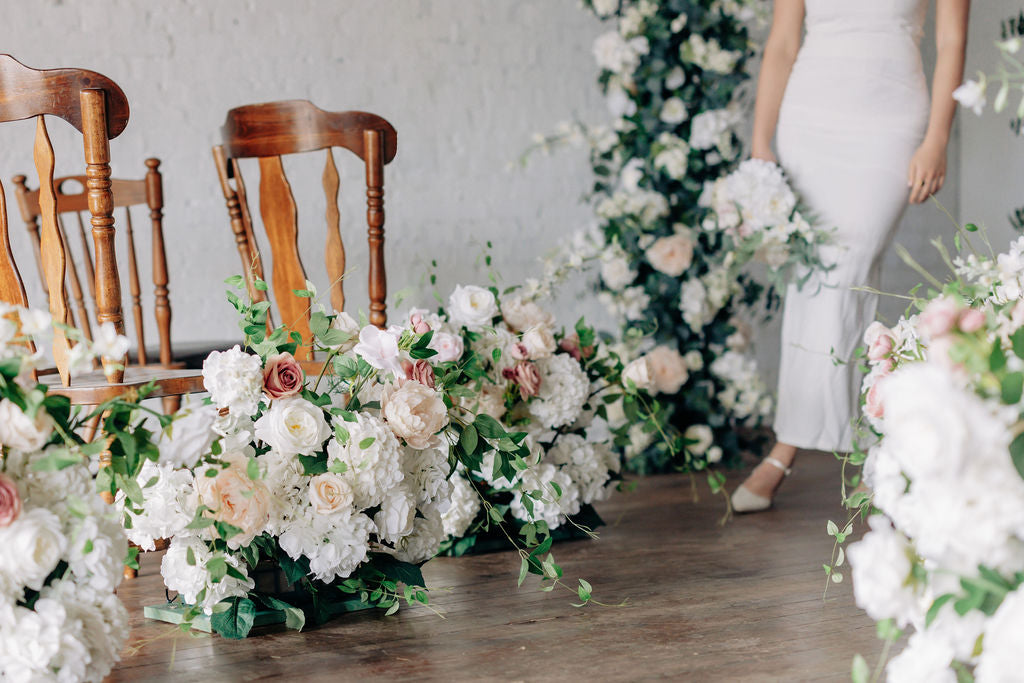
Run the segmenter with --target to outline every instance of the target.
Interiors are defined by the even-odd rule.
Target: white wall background
[[[537,257],[591,218],[579,200],[591,180],[583,153],[572,150],[534,161],[525,171],[508,169],[537,131],[551,131],[557,121],[575,117],[595,123],[606,120],[589,46],[603,27],[572,0],[292,0],[286,4],[261,0],[75,0],[35,0],[30,4],[0,0],[2,48],[33,68],[81,66],[101,72],[121,84],[133,108],[129,127],[112,145],[114,176],[141,176],[145,156],[160,156],[165,174],[166,222],[176,340],[222,339],[235,337],[234,315],[223,299],[221,280],[240,268],[209,152],[228,108],[242,104],[305,97],[327,110],[362,109],[387,117],[399,131],[399,153],[386,172],[387,248],[389,291],[422,284],[431,258],[439,260],[439,290],[445,294],[455,282],[481,281],[480,244],[492,240],[496,266],[510,283],[537,272]],[[1004,117],[961,115],[950,153],[950,171],[939,201],[955,216],[989,225],[998,246],[1010,240],[1005,215],[1018,203],[1024,141],[1009,134]],[[351,310],[366,306],[362,169],[354,156],[338,154],[344,200],[343,229],[352,264],[359,267],[346,284]],[[319,181],[322,156],[288,165],[299,204],[304,263],[320,288],[326,285],[320,255],[323,203]],[[941,264],[928,241],[936,235],[952,236],[950,221],[932,204],[910,208],[897,236],[927,267],[941,273]],[[1008,0],[984,0],[973,3],[969,72],[991,65],[999,18],[1020,8]],[[0,125],[0,180],[31,169],[31,122]],[[65,124],[56,120],[50,127],[58,153],[58,174],[80,173],[81,149]],[[890,254],[882,288],[901,294],[921,279]],[[777,363],[777,327],[767,326],[757,348],[770,383]],[[583,312],[601,318],[592,299],[570,291],[558,304],[567,319]],[[28,265],[27,244],[12,202],[15,250]],[[903,308],[897,300],[883,301],[882,314],[893,321]],[[924,42],[928,70],[934,54],[931,23]]]
[[[586,186],[588,168],[580,152],[540,160],[525,172],[506,168],[530,143],[531,135],[571,116],[600,121],[604,111],[589,47],[601,26],[571,0],[288,0],[161,0],[34,0],[30,3],[0,0],[1,48],[35,69],[78,65],[108,75],[123,88],[133,109],[129,126],[111,145],[115,177],[141,177],[147,155],[163,159],[174,338],[181,340],[237,337],[234,315],[224,300],[222,279],[241,270],[210,153],[228,109],[242,104],[305,97],[327,110],[359,109],[384,115],[399,131],[399,155],[386,169],[387,261],[390,292],[421,283],[431,257],[439,260],[439,289],[446,294],[455,282],[482,281],[478,246],[491,239],[497,268],[508,280],[537,272],[537,256],[586,222],[591,214],[578,200]],[[347,282],[350,309],[367,308],[363,169],[356,156],[336,153],[342,178],[343,228],[351,265],[359,268]],[[324,202],[320,185],[323,157],[318,153],[306,164],[289,164],[299,208],[304,265],[320,288],[326,285],[321,253]],[[8,190],[16,251],[24,264],[31,264],[8,179],[20,171],[32,176],[31,148],[34,123],[0,125],[0,176]],[[67,125],[57,119],[49,124],[58,156],[57,175],[81,173],[82,151]],[[256,169],[252,169],[249,185],[255,189]]]

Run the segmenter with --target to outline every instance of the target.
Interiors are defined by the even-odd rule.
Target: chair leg
[[[179,410],[181,403],[181,396],[166,396],[162,398],[162,408],[165,415],[171,415]]]

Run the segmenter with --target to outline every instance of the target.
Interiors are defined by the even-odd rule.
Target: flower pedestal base
[[[189,608],[177,598],[174,601],[157,605],[145,606],[143,611],[146,618],[173,624],[183,624],[185,612]],[[360,611],[374,608],[374,606],[355,598],[351,600],[331,604],[326,607],[327,617],[332,618],[348,612]],[[256,611],[253,623],[253,627],[277,624],[282,624],[286,622],[286,616],[285,611],[261,608]],[[200,614],[191,620],[191,629],[207,633],[212,633],[211,616],[204,614]]]

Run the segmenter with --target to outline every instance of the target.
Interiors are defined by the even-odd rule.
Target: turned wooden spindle
[[[48,294],[40,250],[40,238],[38,216],[38,205],[32,207],[29,202],[22,200],[29,192],[26,182],[28,178],[22,174],[13,176],[12,181],[15,185],[16,195],[24,223],[28,232],[41,282],[44,289],[44,295]]]
[[[144,324],[142,312],[141,291],[135,247],[134,236],[131,214],[129,209],[125,207],[125,229],[126,247],[129,271],[129,290],[132,302],[132,318],[136,329],[137,347],[137,364],[142,365],[147,365],[147,356],[145,346]]]
[[[261,273],[256,273],[255,269],[253,245],[250,238],[243,212],[243,204],[238,191],[231,185],[231,163],[227,160],[223,146],[217,145],[212,151],[222,192],[229,215],[230,226],[235,239],[236,248],[239,254],[243,267],[248,294],[253,301],[264,301],[267,293],[255,289],[254,282],[257,276],[262,277]],[[240,182],[240,175],[234,174],[236,183]]]
[[[369,254],[370,258],[368,281],[368,289],[370,301],[369,321],[382,329],[386,323],[386,278],[384,258],[384,227],[383,150],[383,137],[379,130],[369,129],[364,131],[364,143],[367,187],[366,192]]]
[[[113,196],[111,190],[111,174],[104,91],[99,89],[83,89],[80,93],[83,124],[84,151],[86,164],[86,185],[95,253],[97,320],[98,325],[109,322],[118,334],[125,334],[121,302],[121,290],[116,261],[114,237]],[[104,359],[104,371],[109,383],[122,383],[126,358],[116,359]]]
[[[147,169],[145,179],[146,197],[151,223],[152,273],[155,300],[154,311],[159,339],[159,363],[167,368],[171,365],[173,357],[170,332],[171,328],[171,312],[169,300],[169,280],[162,224],[163,216],[163,207],[162,176],[159,170],[160,160],[148,157],[145,162]]]

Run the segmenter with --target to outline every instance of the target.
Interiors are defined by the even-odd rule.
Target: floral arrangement
[[[843,579],[839,569],[848,555],[857,604],[879,623],[879,635],[886,639],[886,653],[905,628],[913,630],[905,649],[887,664],[889,681],[1003,681],[1018,678],[1016,656],[1024,626],[1024,438],[1022,389],[1024,381],[1024,238],[1020,238],[1004,253],[990,259],[973,254],[950,261],[955,277],[946,284],[929,277],[934,289],[927,300],[913,296],[912,308],[893,329],[876,322],[866,331],[864,359],[870,370],[863,384],[865,426],[862,446],[846,459],[846,465],[863,469],[849,481],[866,484],[845,498],[852,515],[844,527],[830,521],[828,532],[837,539],[832,563],[825,568],[833,581]],[[852,521],[867,515],[870,530],[844,553],[843,544],[852,534]],[[854,662],[854,680],[868,680],[871,671],[860,656]],[[877,679],[887,654],[874,672]]]
[[[507,432],[525,434],[522,442],[528,451],[517,469],[504,470],[493,452],[455,471],[451,507],[442,515],[449,554],[463,554],[482,540],[506,533],[492,524],[498,518],[527,538],[568,526],[578,533],[588,533],[600,520],[590,504],[604,498],[620,479],[621,453],[642,443],[641,448],[683,449],[684,439],[664,425],[665,413],[647,394],[662,367],[655,364],[656,354],[627,366],[581,319],[570,332],[556,329],[554,316],[513,287],[500,296],[497,290],[472,285],[456,287],[447,300],[447,307],[434,312],[413,308],[408,318],[412,331],[431,335],[440,360],[456,363],[465,370],[455,393],[464,409],[493,418]],[[478,432],[476,438],[493,438],[492,434]]]
[[[758,428],[771,410],[771,400],[750,352],[749,317],[761,302],[770,310],[778,304],[776,286],[794,266],[821,267],[815,250],[822,237],[804,221],[778,167],[752,160],[738,167],[741,149],[735,130],[741,122],[740,89],[748,77],[745,67],[752,53],[747,23],[764,16],[768,5],[758,0],[622,0],[584,0],[584,6],[616,26],[595,41],[594,54],[601,71],[599,80],[615,122],[608,128],[565,123],[555,136],[540,138],[537,146],[546,149],[559,142],[588,143],[595,177],[593,192],[597,226],[581,234],[546,265],[544,277],[532,287],[545,295],[556,281],[585,263],[600,265],[599,298],[621,321],[627,339],[646,338],[685,359],[681,381],[658,389],[662,399],[675,411],[674,423],[710,431],[718,452],[733,458],[741,449],[740,427]],[[742,268],[753,259],[768,264],[771,281],[766,285]],[[709,458],[687,451],[671,465],[684,469],[707,465]],[[669,466],[661,453],[633,462],[641,468]]]
[[[225,637],[246,637],[260,606],[283,613],[288,626],[301,629],[309,616],[320,622],[358,602],[397,611],[400,601],[428,603],[418,565],[435,556],[447,534],[444,517],[458,500],[448,476],[457,468],[475,472],[486,459],[489,472],[499,472],[510,481],[526,470],[533,455],[526,431],[509,431],[482,409],[495,400],[492,393],[467,389],[467,377],[478,377],[478,365],[463,357],[462,338],[412,315],[407,325],[381,329],[357,322],[346,313],[329,314],[312,302],[309,340],[284,328],[266,332],[267,303],[246,303],[231,291],[228,297],[241,315],[247,348],[212,353],[204,362],[204,381],[211,398],[207,405],[187,405],[162,436],[159,462],[147,463],[137,477],[144,501],[124,504],[129,537],[142,548],[152,548],[157,537],[171,540],[160,570],[168,588],[179,593],[186,606],[185,622],[209,614],[211,627]],[[550,555],[547,529],[539,529],[517,546],[526,569],[557,585],[562,573]],[[470,334],[492,323],[489,297],[465,288],[456,292],[460,317],[452,317]],[[514,487],[523,507],[557,508],[562,491],[539,481]],[[295,356],[302,347],[324,356],[317,375],[308,377]],[[268,591],[261,584],[261,574],[280,569],[286,591]],[[558,421],[569,397],[552,397],[544,404],[550,421]],[[537,386],[539,379],[520,373],[518,386]],[[557,367],[546,367],[549,387],[556,387]],[[313,287],[295,293],[315,299]]]
[[[72,681],[101,680],[110,672],[128,635],[128,613],[114,593],[122,579],[124,562],[129,559],[127,542],[114,509],[100,499],[88,462],[104,449],[105,439],[86,445],[76,433],[90,418],[106,411],[110,425],[124,424],[137,407],[117,400],[88,415],[72,408],[66,398],[48,394],[32,374],[43,361],[43,352],[34,348],[48,341],[56,327],[72,342],[72,371],[90,371],[98,357],[120,358],[128,342],[116,334],[110,322],[100,327],[92,344],[68,327],[53,324],[49,313],[0,305],[0,547],[0,678],[13,681],[48,680]],[[114,431],[126,443],[136,443],[131,432]],[[137,437],[144,442],[148,434],[143,430]]]

